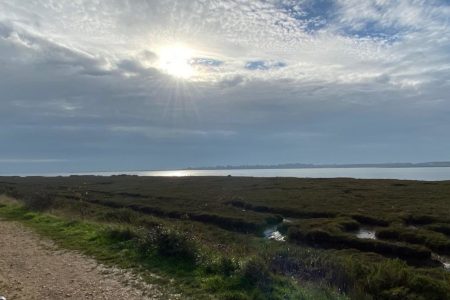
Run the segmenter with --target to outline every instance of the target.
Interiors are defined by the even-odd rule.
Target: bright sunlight
[[[161,49],[159,53],[159,59],[158,64],[160,69],[172,76],[178,78],[187,79],[193,76],[195,72],[190,62],[192,58],[192,50],[184,46],[176,45],[177,46],[166,47]]]

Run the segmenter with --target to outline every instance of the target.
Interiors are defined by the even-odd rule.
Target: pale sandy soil
[[[7,300],[20,299],[28,300],[39,299],[166,299],[175,297],[164,295],[160,286],[146,284],[141,279],[129,272],[111,268],[101,265],[94,260],[75,252],[59,250],[51,241],[43,239],[18,223],[0,219],[0,296],[5,296]]]

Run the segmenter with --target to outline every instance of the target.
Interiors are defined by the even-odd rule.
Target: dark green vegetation
[[[19,199],[25,208],[8,205],[0,209],[1,215],[22,221],[55,238],[68,247],[82,249],[98,258],[117,264],[158,273],[164,278],[175,278],[174,288],[193,298],[246,299],[334,299],[342,296],[357,299],[450,299],[450,274],[438,259],[450,253],[450,182],[428,182],[384,180],[261,178],[207,177],[171,178],[124,176],[103,177],[85,176],[73,176],[68,178],[14,177],[0,177],[0,192]],[[264,229],[275,226],[289,238],[286,243],[261,238]],[[358,239],[355,232],[362,228],[368,228],[376,232],[377,239]],[[341,296],[331,290],[343,292]]]

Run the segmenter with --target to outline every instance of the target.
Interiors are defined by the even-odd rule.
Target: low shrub
[[[162,256],[173,257],[182,259],[193,260],[197,257],[197,250],[193,242],[186,234],[171,230],[166,229],[161,231],[157,235],[156,242],[157,250],[158,254]]]
[[[139,248],[141,253],[145,255],[151,251],[156,249],[157,254],[166,257],[194,262],[198,254],[198,249],[193,241],[187,234],[176,231],[172,229],[167,229],[159,226],[150,230],[146,230],[139,240]]]
[[[227,276],[229,276],[236,272],[239,268],[239,264],[238,263],[235,259],[227,257],[222,257],[219,262],[218,267],[219,272],[224,275]]]
[[[278,250],[270,256],[269,262],[270,268],[275,273],[297,278],[303,281],[309,281],[324,282],[339,287],[340,290],[347,292],[352,281],[348,273],[336,259],[330,260],[318,250],[314,249],[290,247]]]
[[[207,272],[212,273],[219,274],[225,276],[230,276],[235,273],[239,270],[239,263],[236,259],[224,256],[222,256],[222,257],[211,260],[208,261],[204,264]]]
[[[145,228],[141,228],[139,229],[138,238],[138,244],[137,242],[138,249],[142,256],[146,256],[150,253],[154,251],[156,248],[156,241],[158,233],[161,229],[160,227],[156,227],[149,230]]]
[[[247,282],[265,292],[270,291],[273,283],[273,278],[267,266],[268,264],[259,257],[254,257],[249,260],[244,266],[242,270],[243,276]]]

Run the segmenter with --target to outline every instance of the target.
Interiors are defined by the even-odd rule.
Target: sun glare
[[[194,69],[189,61],[192,59],[192,50],[186,47],[177,45],[170,47],[162,48],[159,53],[159,68],[168,74],[172,76],[177,78],[188,79],[194,75]]]

